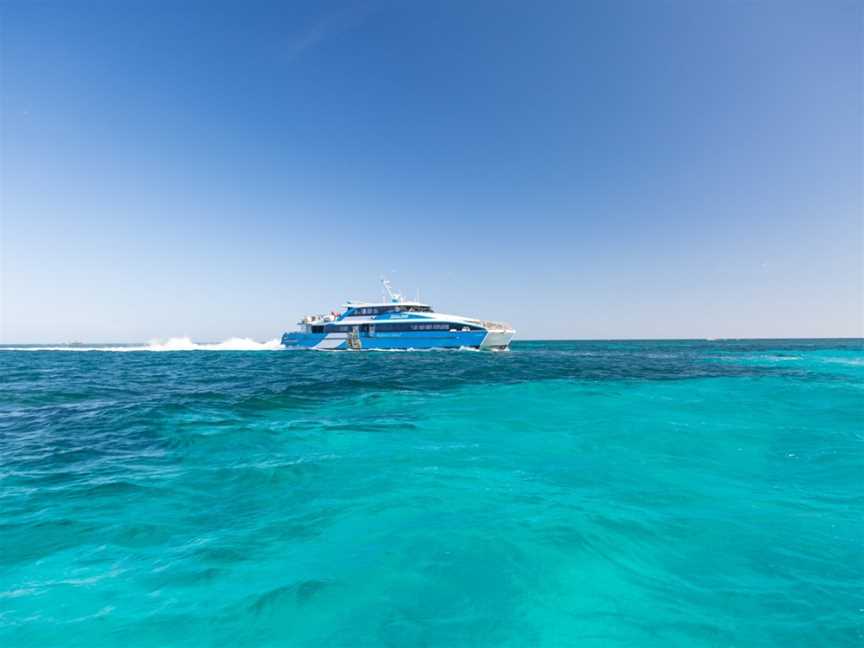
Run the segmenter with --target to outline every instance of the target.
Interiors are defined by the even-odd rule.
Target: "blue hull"
[[[379,333],[373,336],[359,335],[361,350],[396,350],[419,349],[456,349],[464,347],[479,348],[487,335],[486,331],[472,331],[468,332],[405,332]],[[348,349],[347,335],[343,333],[318,334],[297,332],[282,335],[282,344],[288,348],[302,348],[324,350],[343,350]]]

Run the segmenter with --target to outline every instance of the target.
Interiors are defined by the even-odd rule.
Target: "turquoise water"
[[[260,351],[129,352],[0,351],[0,643],[4,646],[777,646],[861,646],[864,638],[864,353],[861,341],[738,341],[734,342],[592,342],[516,343],[511,352],[339,353]]]

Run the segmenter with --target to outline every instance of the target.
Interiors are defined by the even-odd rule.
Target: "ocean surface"
[[[618,646],[864,646],[864,347],[861,340],[619,342],[516,342],[511,352],[308,352],[240,340],[209,346],[178,341],[133,347],[0,350],[0,645],[7,647],[336,646],[475,647]]]

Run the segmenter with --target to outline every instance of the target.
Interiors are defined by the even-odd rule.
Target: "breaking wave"
[[[234,337],[217,343],[197,343],[186,337],[176,337],[164,341],[154,340],[145,345],[84,345],[78,344],[56,345],[33,345],[0,347],[0,350],[25,351],[87,351],[120,352],[150,351],[154,352],[177,351],[259,351],[282,350],[283,346],[278,338],[265,342],[260,342],[247,338]]]

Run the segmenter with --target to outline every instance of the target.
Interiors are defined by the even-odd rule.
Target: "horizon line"
[[[616,338],[528,338],[514,339],[512,343],[533,342],[667,342],[684,341],[713,342],[744,341],[794,341],[815,340],[828,341],[832,340],[859,341],[864,342],[864,335],[860,336],[830,336],[808,337],[718,337],[714,338],[694,337],[644,338],[640,337]],[[78,341],[54,342],[0,342],[0,348],[14,346],[60,346],[87,345],[112,345],[119,346],[144,345],[159,342],[181,339],[188,339],[197,344],[217,344],[228,340],[235,339],[258,341],[250,337],[233,336],[220,340],[204,340],[196,341],[186,336],[175,336],[166,338],[155,338],[145,341],[133,341],[119,342],[115,341],[91,342]]]

